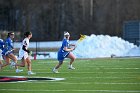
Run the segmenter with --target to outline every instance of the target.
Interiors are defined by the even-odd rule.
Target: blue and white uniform
[[[4,48],[4,43],[2,39],[0,39],[0,59],[2,59],[2,52]]]
[[[2,39],[0,39],[0,50],[3,50],[4,48],[4,43]]]
[[[61,48],[59,49],[57,58],[59,62],[61,62],[68,56],[70,52],[69,51],[65,51],[64,48],[65,47],[67,47],[68,49],[69,45],[69,40],[65,39],[63,39]]]
[[[13,51],[13,42],[11,38],[9,36],[5,41],[4,48],[2,54],[5,55],[11,54]]]

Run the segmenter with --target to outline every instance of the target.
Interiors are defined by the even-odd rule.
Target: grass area
[[[75,70],[71,70],[67,69],[67,67],[69,60],[65,60],[64,65],[60,68],[59,72],[61,72],[59,74],[55,74],[51,72],[52,68],[57,64],[57,60],[49,60],[51,59],[45,60],[32,60],[33,70],[33,71],[37,73],[36,75],[28,76],[27,73],[27,69],[28,68],[24,67],[24,71],[18,74],[16,74],[14,69],[11,69],[8,67],[2,69],[4,70],[0,71],[0,76],[17,76],[38,77],[48,77],[65,78],[65,80],[61,81],[41,81],[13,83],[0,83],[0,93],[28,93],[79,93],[128,93],[140,93],[140,58],[113,58],[111,59],[85,59],[87,60],[81,59],[77,59],[73,65],[77,68]]]

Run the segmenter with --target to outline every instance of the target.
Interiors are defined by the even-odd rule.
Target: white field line
[[[105,83],[96,82],[94,83],[77,83],[63,82],[46,82],[49,83],[54,83],[59,84],[72,85],[85,85],[94,84],[98,84],[111,85],[117,85],[115,84],[120,85],[140,85],[140,83],[107,83],[109,82]],[[47,83],[45,82],[33,82],[36,83]],[[29,83],[34,83],[32,82],[26,82]],[[23,83],[24,83],[24,82],[23,81]]]
[[[88,67],[97,67],[97,66],[100,67],[110,67],[112,66],[106,65],[107,66],[103,65],[99,65],[92,63],[85,63],[88,64]],[[39,64],[43,64],[54,63],[58,63],[58,61],[53,61],[49,62],[51,61],[47,61],[45,62],[36,62],[35,63]],[[137,64],[130,64],[132,65],[127,64],[127,66],[137,66]],[[67,62],[69,63],[69,61],[64,61],[64,63],[68,63]],[[114,66],[117,67],[123,67],[121,66]],[[19,61],[18,63],[20,63]],[[90,65],[91,66],[89,66],[89,65]],[[33,62],[33,63],[34,63],[34,62]]]
[[[53,82],[47,81],[49,82],[45,81],[47,82],[41,81],[24,81],[26,82],[22,81],[24,82],[0,82],[3,83],[51,83],[55,84],[53,83],[58,84],[71,85],[88,85],[92,84],[105,85],[140,85],[140,83],[123,83],[119,82],[118,84],[118,82],[114,83],[109,82],[108,84],[108,82],[104,82],[103,84],[103,82],[99,82],[87,83],[79,83],[65,82]]]
[[[139,70],[140,68],[100,68],[103,69],[117,69],[115,70],[119,69],[132,70]],[[47,69],[34,69],[32,70],[41,71],[47,71],[48,67]],[[94,69],[101,69],[98,67],[94,67]],[[8,71],[9,72],[11,70],[2,70],[4,71]]]
[[[131,68],[131,67],[113,66],[113,67],[110,66],[97,66],[95,65],[95,66],[92,66],[90,65],[90,66],[83,66],[87,68],[108,68],[109,69],[109,68],[117,68],[118,69],[118,68]],[[135,68],[139,68],[140,69],[139,67],[135,67]],[[127,65],[127,66],[129,66]],[[137,66],[137,65],[136,66]],[[133,67],[132,67],[133,68]]]
[[[97,82],[95,82],[95,84],[99,84],[112,85],[117,85],[115,84],[124,85],[140,85],[140,83],[123,83],[119,82],[118,84],[118,82],[114,83],[110,83],[104,82],[106,83],[101,82],[103,83]]]
[[[134,69],[135,70],[140,69],[140,68],[101,68],[104,69],[126,69],[130,70],[128,69],[133,70]],[[35,70],[47,70],[45,69],[32,69]],[[94,69],[101,69],[99,67],[95,67]]]
[[[110,92],[123,93],[140,93],[140,90],[33,90],[29,89],[31,90],[27,89],[0,89],[2,91],[10,91],[23,92],[70,92],[68,91],[75,92],[106,92],[106,93]]]
[[[103,65],[100,65],[88,63],[85,64],[89,64],[85,67],[111,67],[113,66],[106,65],[107,66]],[[58,63],[58,61],[53,61],[49,62],[51,61],[48,61],[44,62],[35,62],[36,64],[47,64],[54,63]],[[137,64],[130,64],[132,65],[127,64],[127,66],[137,66]],[[122,66],[114,66],[115,67],[119,67],[117,68],[122,67],[124,66]],[[69,63],[68,61],[63,62],[66,63],[68,62]],[[19,61],[19,63],[20,63],[20,62]],[[34,63],[34,62],[33,62],[33,63]]]
[[[93,83],[76,83],[64,82],[46,82],[48,83],[52,83],[55,84],[53,83],[59,84],[72,85],[88,85]],[[47,83],[45,82],[26,82],[29,83]]]
[[[120,73],[124,74],[128,74],[131,73],[136,74],[140,73],[140,72],[109,72],[103,71],[105,72],[61,72],[59,73],[66,74],[70,74],[68,73],[75,74],[91,74],[100,73],[98,74],[103,73],[113,74],[116,73],[122,74]],[[51,72],[36,72],[39,73],[44,74],[49,73],[53,73]]]
[[[105,69],[129,69],[127,70],[132,69],[132,70],[135,69],[133,70],[139,69],[140,69],[140,68],[102,68]]]
[[[103,73],[114,74],[131,74],[131,73],[135,74],[139,74],[140,72],[112,72],[114,71],[110,72],[112,71],[108,72],[105,71],[101,72],[60,72],[60,73],[65,74],[71,74],[69,73],[74,74],[99,74]],[[50,73],[54,73],[49,71],[47,73],[47,69],[46,72],[37,72],[35,73],[45,74]],[[16,72],[11,72],[7,71],[7,73],[14,73]],[[23,72],[24,72],[24,71],[23,70]],[[22,73],[22,72],[21,71],[21,73]],[[59,74],[59,73],[58,73],[58,74]]]
[[[139,77],[65,77],[65,78],[81,78],[81,79],[135,79]],[[140,78],[140,77],[139,78]]]
[[[21,81],[19,82],[0,82],[0,85],[2,83],[6,84],[7,83],[42,83],[40,84],[46,83],[44,84],[48,83],[47,84],[49,83],[58,84],[71,85],[88,85],[93,83],[78,83],[64,82],[59,82],[45,81]]]

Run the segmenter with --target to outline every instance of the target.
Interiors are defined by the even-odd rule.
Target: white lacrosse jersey
[[[23,44],[27,50],[29,46],[29,40],[30,39],[26,38],[22,41],[22,44],[19,51],[19,59],[22,59],[24,56],[24,60],[25,59],[29,56],[27,52],[22,49],[23,48]]]

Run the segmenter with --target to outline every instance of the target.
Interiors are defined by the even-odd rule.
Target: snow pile
[[[111,57],[112,55],[115,56],[140,56],[140,47],[138,47],[132,43],[128,43],[130,42],[124,40],[120,38],[115,36],[113,37],[112,37],[108,35],[96,35],[92,34],[91,36],[87,36],[85,35],[83,39],[84,40],[81,40],[77,41],[77,46],[75,50],[73,52],[76,56],[78,58],[89,58],[106,57]]]

